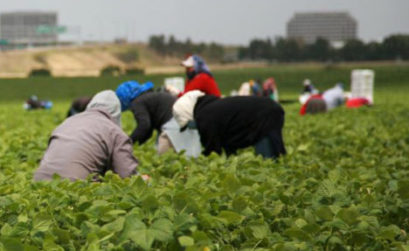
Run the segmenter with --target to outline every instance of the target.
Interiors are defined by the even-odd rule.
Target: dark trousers
[[[282,137],[282,133],[281,130],[273,130],[266,136],[261,139],[254,145],[256,153],[262,155],[264,159],[265,158],[277,158],[281,155],[287,154],[286,153],[286,151]]]

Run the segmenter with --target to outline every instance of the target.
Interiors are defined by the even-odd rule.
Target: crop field
[[[375,106],[356,109],[338,108],[325,114],[301,117],[297,114],[300,106],[297,100],[303,78],[309,77],[319,90],[325,90],[340,81],[349,89],[351,67],[272,66],[271,68],[222,71],[213,73],[225,95],[248,79],[275,77],[286,114],[284,140],[289,154],[274,161],[255,156],[251,148],[241,150],[237,156],[213,155],[192,159],[173,153],[157,156],[154,148],[155,138],[142,146],[134,145],[134,153],[140,162],[139,171],[150,175],[152,179],[148,184],[138,177],[122,179],[109,171],[102,182],[54,180],[50,182],[32,182],[32,176],[45,150],[51,131],[64,120],[71,100],[76,97],[88,95],[107,88],[114,88],[123,81],[128,79],[151,80],[159,87],[165,75],[128,77],[78,78],[39,78],[0,80],[0,250],[241,250],[409,250],[409,65],[385,65],[371,67],[375,72]],[[21,104],[33,93],[41,99],[50,99],[55,104],[51,110],[24,111]],[[132,115],[127,111],[122,118],[124,130],[129,134],[135,125]]]

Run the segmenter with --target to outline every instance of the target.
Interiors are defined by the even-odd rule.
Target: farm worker
[[[120,126],[120,103],[114,91],[107,90],[98,93],[94,96],[83,113],[71,117],[67,119],[52,132],[47,149],[41,161],[40,166],[36,171],[34,175],[34,180],[51,180],[54,174],[73,181],[79,179],[86,179],[89,175],[93,175],[93,180],[98,180],[98,175],[104,175],[107,170],[111,170],[123,178],[138,174],[137,170],[138,162],[133,155],[133,150],[131,140],[122,130]]]
[[[310,79],[305,79],[303,82],[303,88],[304,86],[302,93],[317,94],[318,94],[319,91],[315,88]]]
[[[243,83],[242,83],[239,89],[237,94],[240,96],[250,96],[251,94],[251,87],[249,82],[245,82]]]
[[[38,98],[36,95],[32,95],[23,105],[23,107],[25,110],[42,109],[51,109],[53,105],[54,104],[50,101],[46,100],[38,100]]]
[[[276,83],[274,78],[273,77],[269,77],[271,78],[266,79],[263,84],[263,96],[265,97],[269,97],[269,98],[278,102],[278,91]]]
[[[327,111],[326,103],[325,102],[321,94],[313,94],[315,95],[311,95],[308,99],[302,106],[299,113],[300,113],[300,115],[310,114],[323,113]]]
[[[259,83],[262,81],[258,80],[251,80],[249,81],[251,88],[251,94],[255,96],[262,96],[262,88]]]
[[[137,124],[137,126],[130,136],[134,143],[144,144],[152,135],[154,130],[158,131],[157,149],[158,153],[162,154],[172,149],[178,152],[185,150],[187,156],[198,156],[200,153],[200,143],[198,133],[193,131],[188,131],[181,133],[177,125],[176,121],[172,120],[172,106],[177,98],[166,92],[152,92],[153,84],[149,82],[142,85],[135,81],[127,81],[118,86],[116,93],[122,105],[122,111],[130,110],[133,114]]]
[[[343,85],[342,83],[338,83],[332,88],[327,90],[322,94],[322,98],[323,98],[326,104],[327,110],[330,110],[335,108],[343,104],[344,104],[345,97],[343,89]]]
[[[173,114],[181,129],[196,126],[199,132],[201,142],[204,147],[203,154],[208,155],[212,152],[221,153],[223,149],[228,155],[233,154],[239,149],[251,146],[255,146],[256,153],[261,155],[266,158],[275,158],[282,154],[286,153],[282,136],[282,130],[284,123],[284,111],[280,105],[271,99],[261,97],[247,96],[242,96],[228,97],[222,99],[212,95],[206,95],[202,92],[197,90],[189,92],[177,100],[173,107]]]
[[[75,99],[72,103],[67,114],[67,117],[69,117],[81,112],[85,111],[86,108],[90,101],[91,101],[92,97],[82,97]]]
[[[248,82],[246,82],[242,84],[239,90],[238,95],[241,96],[251,96],[249,95],[258,96],[262,96],[262,91],[260,85],[256,82],[258,81],[251,80]]]
[[[240,96],[250,96],[251,92],[251,87],[249,82],[246,82],[242,83],[237,94]]]
[[[303,82],[303,86],[304,86],[303,90],[300,95],[299,98],[299,102],[303,105],[305,104],[312,94],[313,95],[317,94],[319,93],[318,89],[315,88],[311,82],[311,80],[309,79],[305,79]]]
[[[215,80],[204,60],[200,56],[196,55],[192,55],[187,57],[184,61],[181,62],[181,65],[185,67],[187,79],[184,90],[185,91],[181,92],[175,88],[171,88],[173,87],[168,85],[167,90],[174,95],[180,97],[186,93],[193,90],[199,90],[209,95],[213,95],[219,97],[222,95]]]

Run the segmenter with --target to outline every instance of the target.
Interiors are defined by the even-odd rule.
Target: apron
[[[180,133],[180,127],[176,121],[173,117],[162,126],[162,132],[166,133],[172,144],[176,152],[181,152],[179,151],[185,150],[186,156],[191,157],[198,157],[202,150],[201,148],[200,137],[197,129],[192,129],[188,128],[184,131]]]

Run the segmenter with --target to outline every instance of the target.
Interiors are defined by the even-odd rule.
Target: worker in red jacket
[[[186,73],[187,79],[184,90],[185,91],[181,92],[175,88],[167,87],[167,90],[173,94],[179,97],[183,96],[186,93],[193,90],[198,90],[208,95],[213,95],[217,97],[221,97],[221,93],[216,82],[213,77],[208,67],[205,62],[200,56],[196,55],[191,55],[181,62],[181,65],[186,68]]]

